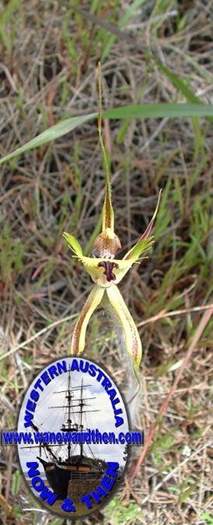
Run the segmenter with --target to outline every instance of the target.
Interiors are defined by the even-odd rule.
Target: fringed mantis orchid
[[[92,257],[84,256],[82,249],[77,239],[72,235],[68,233],[62,234],[65,240],[73,252],[75,257],[80,261],[95,283],[81,311],[73,332],[71,344],[71,354],[78,355],[83,352],[85,345],[85,340],[86,330],[91,316],[106,295],[124,331],[126,347],[132,359],[136,369],[139,367],[142,354],[142,347],[140,337],[135,323],[121,294],[117,285],[126,274],[133,264],[141,260],[141,256],[148,252],[152,246],[153,240],[152,232],[155,218],[158,210],[160,198],[159,194],[157,205],[153,216],[145,231],[133,247],[126,253],[122,259],[115,259],[116,252],[122,247],[119,238],[114,231],[114,214],[111,195],[111,183],[109,165],[106,151],[102,137],[101,124],[101,76],[99,71],[99,117],[98,124],[99,138],[102,151],[106,177],[105,180],[105,194],[102,212],[102,231],[95,240]]]
[[[133,360],[135,365],[139,367],[142,354],[142,347],[139,334],[135,323],[121,294],[117,285],[126,274],[133,264],[140,260],[142,255],[151,248],[153,241],[152,231],[159,204],[160,194],[159,195],[157,205],[153,216],[145,231],[133,247],[126,253],[122,259],[116,259],[115,254],[121,247],[120,241],[114,230],[114,214],[112,205],[110,180],[107,173],[106,180],[105,195],[102,213],[102,231],[98,236],[94,244],[93,257],[84,256],[82,249],[77,239],[72,235],[68,233],[63,234],[65,240],[73,252],[75,257],[80,261],[95,283],[81,311],[73,332],[71,346],[71,354],[78,355],[83,352],[85,345],[85,337],[87,326],[91,316],[95,310],[100,304],[104,296],[107,295],[109,301],[121,323],[125,336],[126,347]]]

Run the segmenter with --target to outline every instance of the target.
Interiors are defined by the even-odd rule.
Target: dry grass
[[[145,1],[124,28],[117,25],[129,2],[64,2],[0,2],[7,15],[0,18],[0,123],[1,135],[0,156],[4,155],[64,116],[97,110],[94,70],[97,60],[104,51],[103,72],[105,107],[129,103],[184,101],[185,97],[158,67],[153,57],[157,58],[179,76],[202,101],[213,103],[212,72],[212,6],[210,0],[177,2],[172,0]],[[111,122],[105,131],[111,148],[113,176],[113,200],[116,213],[116,230],[126,249],[143,230],[154,209],[159,188],[165,189],[156,228],[156,243],[151,257],[128,275],[122,285],[122,292],[140,328],[144,351],[141,373],[143,388],[140,426],[146,430],[155,420],[165,396],[169,391],[202,315],[202,308],[212,302],[212,233],[210,221],[212,190],[212,124],[207,120],[161,120]],[[62,240],[62,230],[73,232],[90,251],[96,230],[103,194],[103,173],[96,124],[87,124],[56,142],[12,161],[1,168],[0,292],[1,296],[0,348],[1,428],[14,428],[22,396],[32,377],[51,360],[65,354],[69,347],[73,323],[88,293],[90,282],[80,266],[71,260]],[[212,320],[197,342],[191,360],[176,389],[165,417],[156,433],[152,447],[131,486],[127,479],[116,503],[84,523],[127,524],[213,525],[211,472],[212,464],[210,405],[210,384],[212,377],[212,366],[210,353]],[[19,475],[16,452],[11,448],[1,450],[0,470],[2,495],[0,499],[0,523],[55,525],[63,522],[45,511],[41,513]],[[87,343],[90,355],[106,365],[119,378],[121,374],[115,332],[107,319],[101,314],[92,319]],[[110,34],[106,30],[106,21],[110,26],[114,40],[111,48],[107,49]],[[92,13],[98,18],[85,16],[79,10]],[[179,313],[167,317],[163,314],[169,311]]]

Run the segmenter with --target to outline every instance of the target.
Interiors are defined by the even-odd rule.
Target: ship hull
[[[66,462],[60,464],[52,462],[47,462],[41,458],[39,459],[43,465],[47,479],[51,487],[58,496],[62,499],[69,497],[71,492],[75,493],[76,489],[81,492],[81,485],[87,483],[88,483],[88,487],[95,485],[99,482],[105,470],[104,466],[98,469],[95,465],[88,465],[88,463],[81,461],[81,463],[72,464],[64,463]]]

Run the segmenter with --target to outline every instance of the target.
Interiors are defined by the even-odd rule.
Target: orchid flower
[[[102,152],[105,172],[105,191],[104,202],[102,212],[102,230],[95,240],[93,248],[92,257],[88,257],[84,255],[81,246],[76,238],[71,234],[64,232],[63,236],[74,255],[83,265],[85,269],[95,283],[81,311],[78,319],[74,327],[71,343],[71,354],[78,355],[84,352],[86,331],[90,318],[106,295],[112,308],[124,331],[126,347],[128,352],[133,360],[134,368],[137,377],[137,369],[140,364],[142,353],[142,347],[140,337],[135,323],[121,294],[117,285],[126,274],[133,264],[140,261],[142,256],[149,251],[153,243],[152,231],[160,200],[160,191],[156,208],[153,216],[145,231],[141,236],[133,247],[126,253],[122,259],[115,258],[116,253],[122,247],[119,238],[114,231],[114,214],[111,195],[111,182],[109,164],[109,160],[102,136],[102,89],[101,66],[99,61],[96,71],[97,91],[99,104],[98,125],[99,140]]]
[[[77,239],[72,235],[64,232],[63,237],[76,258],[81,262],[95,284],[94,285],[81,311],[73,332],[71,344],[71,352],[74,356],[80,354],[84,351],[86,330],[92,314],[100,304],[105,294],[106,295],[120,322],[124,331],[126,347],[133,360],[134,366],[139,367],[142,354],[142,347],[140,337],[135,323],[121,294],[117,285],[122,280],[133,264],[141,260],[141,256],[148,252],[152,246],[153,240],[152,231],[155,218],[158,210],[160,198],[159,194],[157,205],[153,216],[145,231],[141,236],[133,247],[126,253],[122,259],[115,258],[116,253],[121,247],[120,241],[114,230],[114,212],[112,207],[110,177],[106,174],[105,196],[102,214],[102,231],[95,240],[92,255],[92,257],[85,256],[81,247]]]

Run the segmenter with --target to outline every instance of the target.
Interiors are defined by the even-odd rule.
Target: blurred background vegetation
[[[64,117],[97,111],[95,67],[101,57],[105,108],[127,104],[198,101],[213,104],[212,36],[213,9],[211,0],[200,0],[70,1],[9,0],[0,2],[0,154],[1,158]],[[146,429],[157,416],[161,402],[169,390],[202,315],[204,307],[212,302],[212,275],[213,235],[211,221],[212,195],[212,122],[210,118],[164,119],[105,121],[104,135],[111,153],[113,201],[116,219],[116,231],[121,239],[123,249],[127,249],[143,231],[154,210],[159,189],[164,188],[155,230],[155,243],[151,256],[133,269],[122,282],[121,289],[140,331],[144,352],[141,374],[143,385],[140,428]],[[62,231],[73,232],[89,254],[100,224],[99,219],[103,195],[104,177],[96,121],[91,121],[52,143],[18,157],[1,166],[0,211],[0,344],[1,428],[14,428],[23,393],[33,376],[52,359],[67,354],[70,343],[73,323],[92,285],[80,265],[72,259],[62,239]],[[210,349],[213,324],[211,320],[195,348],[190,366],[185,372],[140,473],[130,489],[127,483],[106,509],[84,523],[164,525],[213,524],[211,468],[213,454],[210,445],[210,385],[211,373]],[[0,506],[0,523],[58,525],[63,521],[41,511],[23,483],[15,451],[10,447],[1,451],[0,468],[1,489]],[[91,319],[87,345],[91,356],[106,365],[119,378],[121,373],[118,343],[110,320],[101,312]],[[6,356],[11,349],[16,351]]]

